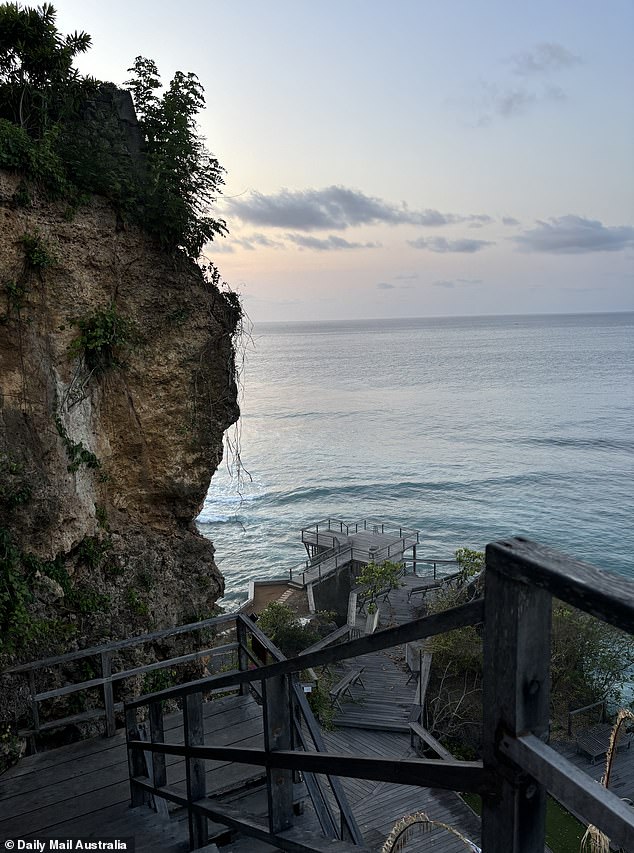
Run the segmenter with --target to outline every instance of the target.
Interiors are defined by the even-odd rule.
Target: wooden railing
[[[113,662],[116,656],[129,650],[186,634],[197,634],[205,630],[227,629],[235,619],[235,615],[226,615],[163,630],[32,662],[11,668],[5,673],[27,677],[29,684],[29,701],[32,719],[32,726],[19,732],[21,736],[35,736],[48,730],[102,718],[105,722],[105,734],[110,737],[116,733],[116,713],[123,711],[123,702],[114,702],[114,685],[127,679],[175,667],[205,658],[228,655],[238,651],[238,643],[228,643],[202,648],[194,652],[127,669],[113,670]],[[46,701],[97,690],[100,695],[96,706],[82,712],[41,721],[40,705]],[[81,672],[78,664],[98,661],[100,675],[47,690],[42,688],[42,682],[47,679],[55,680],[55,671],[72,663],[76,672]]]
[[[242,620],[239,656],[241,669],[152,694],[125,705],[133,803],[140,804],[146,792],[182,803],[190,810],[193,848],[204,844],[206,821],[209,817],[288,850],[295,849],[292,826],[292,772],[324,774],[478,793],[483,797],[482,846],[484,853],[544,853],[546,792],[605,832],[616,845],[634,850],[634,810],[546,745],[549,726],[549,678],[552,596],[564,601],[632,634],[634,630],[634,583],[617,575],[608,574],[519,537],[487,546],[485,598],[339,645],[329,646],[296,659],[280,660],[248,671],[247,620]],[[300,750],[294,741],[294,678],[301,670],[343,660],[484,622],[483,713],[483,761],[373,758]],[[264,704],[265,748],[251,749],[203,745],[201,722],[203,692],[212,689],[260,684]],[[267,767],[269,790],[269,823],[267,827],[245,820],[205,798],[203,763],[211,758]],[[182,698],[185,710],[185,743],[181,746],[163,744],[160,735],[161,702],[170,698]],[[178,798],[165,786],[164,755],[184,756],[188,768],[188,795]],[[148,707],[152,731],[150,743],[137,738],[137,708]],[[154,779],[147,778],[142,761],[142,751],[154,753]],[[317,838],[305,850],[325,850]]]
[[[170,696],[183,700],[183,748],[188,756],[186,764],[187,796],[168,786],[165,759],[165,754],[180,754],[169,750],[182,748],[163,745],[163,722],[162,699],[168,695],[164,692],[126,703],[126,722],[133,805],[142,805],[147,794],[187,807],[189,811],[190,844],[193,850],[206,844],[206,820],[222,813],[224,821],[260,838],[269,837],[269,831],[226,810],[219,809],[206,799],[204,759],[196,756],[196,749],[205,748],[203,728],[203,693],[236,688],[244,693],[250,687],[263,705],[265,749],[285,748],[299,750],[312,754],[327,751],[322,734],[300,685],[295,679],[261,681],[249,678],[249,665],[261,667],[262,655],[279,663],[286,663],[286,658],[248,617],[234,613],[238,643],[238,670],[221,677],[223,683],[219,688],[205,679],[176,689]],[[363,845],[363,839],[338,777],[324,771],[339,814],[334,813],[327,793],[318,776],[308,768],[304,768],[302,775],[325,838],[351,841],[354,845]],[[289,828],[292,811],[292,771],[282,774],[267,768],[272,834]],[[147,706],[151,742],[132,740],[140,734],[136,710]],[[144,743],[144,751],[154,752],[152,761],[146,764],[140,752],[135,750],[136,743]]]
[[[400,539],[378,548],[366,549],[350,545],[336,546],[315,556],[312,560],[303,561],[296,566],[289,569],[289,581],[304,585],[322,580],[334,573],[343,566],[354,561],[362,563],[374,562],[378,563],[395,558],[400,562],[404,562],[402,557],[404,550],[412,546],[408,539]]]
[[[415,557],[403,557],[403,562],[407,568],[408,564],[412,564],[412,573],[421,577],[428,577],[433,575],[435,581],[438,577],[438,568],[441,567],[443,572],[443,577],[447,572],[449,566],[453,572],[454,567],[459,565],[456,559],[450,559],[442,558],[413,556]],[[431,571],[422,572],[418,572],[417,568],[419,564],[431,567]]]

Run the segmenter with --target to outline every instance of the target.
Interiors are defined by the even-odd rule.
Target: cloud
[[[560,102],[566,100],[567,96],[564,90],[551,82],[551,75],[581,63],[582,59],[568,50],[559,43],[540,43],[531,50],[515,54],[508,60],[515,75],[524,79],[520,86],[482,82],[483,93],[480,116],[476,124],[481,127],[489,126],[496,116],[509,119],[526,113],[537,104],[549,101]],[[542,77],[541,90],[537,78]]]
[[[524,113],[528,107],[534,104],[537,99],[536,95],[523,89],[516,89],[503,92],[498,95],[495,100],[494,105],[495,112],[502,117],[507,118]]]
[[[225,253],[234,253],[235,249],[231,242],[227,242],[226,240],[215,240],[207,244],[206,249],[210,254]]]
[[[291,191],[285,188],[276,194],[266,195],[253,190],[248,197],[229,199],[225,202],[230,214],[254,225],[283,228],[291,228],[302,231],[325,230],[344,230],[350,227],[383,223],[392,225],[409,224],[432,227],[464,222],[489,221],[485,214],[467,215],[444,213],[434,209],[412,210],[404,203],[395,205],[378,198],[369,196],[360,191],[340,186],[332,186],[319,190],[311,189]]]
[[[558,254],[576,254],[603,251],[618,251],[634,246],[634,226],[604,226],[599,220],[592,220],[573,215],[567,215],[557,218],[552,218],[547,221],[538,220],[536,228],[530,229],[511,239],[524,251],[533,252],[544,252]]]
[[[448,240],[443,237],[438,237],[434,238],[420,238],[407,242],[411,247],[417,249],[426,249],[433,252],[440,253],[474,253],[494,244],[489,241],[469,239],[465,238],[454,240]]]
[[[345,250],[353,249],[374,248],[379,248],[382,244],[374,242],[358,243],[360,242],[351,242],[335,235],[329,235],[327,238],[323,239],[297,234],[287,233],[286,238],[293,243],[303,249],[308,249],[320,251]]]
[[[483,214],[476,215],[472,215],[467,218],[468,224],[470,228],[480,228],[485,225],[490,224],[494,222],[493,218],[487,215]]]
[[[377,283],[376,287],[381,290],[390,290],[395,289],[395,285],[392,284],[387,282],[380,282],[378,283]]]
[[[517,226],[521,224],[519,220],[511,216],[502,216],[502,223],[507,226]]]
[[[460,278],[452,280],[441,280],[433,282],[433,286],[448,289],[455,289],[456,287],[465,286],[479,285],[484,282],[480,279],[465,279]]]
[[[410,273],[408,274],[399,274],[394,276],[395,280],[404,281],[410,281],[418,279],[419,275],[418,273]]]
[[[537,44],[531,51],[526,51],[515,54],[509,60],[516,75],[523,76],[539,75],[559,71],[580,64],[583,60],[558,43],[548,42]]]
[[[278,241],[273,240],[260,233],[257,232],[243,238],[234,239],[234,243],[249,251],[253,251],[258,246],[266,248],[273,248],[275,249],[284,248],[284,244]]]

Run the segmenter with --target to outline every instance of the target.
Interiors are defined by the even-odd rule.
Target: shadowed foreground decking
[[[487,546],[485,597],[336,645],[311,650],[287,661],[248,618],[238,613],[215,620],[225,635],[230,621],[237,640],[222,649],[235,649],[239,668],[147,695],[125,703],[127,752],[132,806],[139,807],[151,797],[164,813],[175,805],[187,811],[190,848],[202,848],[218,822],[253,838],[247,849],[262,850],[261,841],[294,853],[346,853],[364,847],[376,820],[392,820],[386,806],[395,790],[399,807],[407,810],[424,800],[425,790],[466,791],[482,796],[482,846],[484,853],[543,853],[547,790],[570,810],[603,829],[616,845],[634,851],[634,810],[615,793],[606,790],[546,743],[549,725],[549,680],[552,595],[632,634],[634,623],[634,584],[520,538]],[[483,624],[483,761],[456,761],[446,753],[435,759],[414,759],[408,754],[377,756],[379,734],[363,742],[364,756],[349,751],[355,729],[338,745],[325,743],[296,678],[302,671],[384,652],[465,626]],[[120,820],[136,821],[138,834],[157,817],[136,809],[126,810],[120,760],[108,758],[109,744],[122,739],[117,733],[93,754],[104,764],[81,771],[78,757],[86,743],[26,760],[2,779],[1,829],[30,834],[37,824],[40,831],[90,831],[97,815],[100,820],[109,815],[118,831]],[[208,732],[209,709],[203,695],[238,690],[237,706],[256,707],[248,692],[255,691],[262,697],[263,731],[231,724],[226,742]],[[257,776],[259,766],[266,775],[267,795],[255,790],[237,798],[226,786],[233,773]],[[292,806],[298,795],[293,776],[300,771],[315,808],[298,818]],[[107,671],[89,684],[103,689],[106,719],[112,710],[112,681],[121,675]],[[183,730],[162,712],[167,700],[183,702]],[[43,786],[47,770],[66,763],[66,784]],[[339,778],[343,778],[364,819],[354,815]],[[86,812],[88,782],[96,792],[92,813]],[[145,848],[175,851],[173,838],[168,845]],[[255,803],[256,817],[246,814],[249,802]],[[149,740],[141,721],[150,718]],[[262,737],[265,746],[246,746]],[[384,837],[385,827],[377,822],[376,831]],[[40,793],[51,799],[43,806]],[[105,836],[102,826],[92,832]],[[262,649],[268,661],[261,665]],[[408,788],[417,791],[411,801]],[[425,849],[417,839],[415,850]],[[315,817],[323,832],[316,832]]]
[[[120,729],[113,738],[95,738],[27,757],[0,777],[0,838],[39,837],[113,836],[118,834],[137,837],[138,850],[187,850],[186,814],[170,822],[159,820],[156,814],[145,808],[130,810],[130,791],[125,732]],[[212,701],[204,705],[205,733],[214,736],[214,741],[226,745],[261,746],[263,742],[261,709],[251,697],[241,696]],[[207,785],[209,793],[228,797],[231,792],[264,779],[263,768],[237,765],[215,760],[207,765]],[[165,717],[165,742],[182,742],[182,713]],[[175,784],[184,783],[186,776],[184,758],[168,758],[171,777]],[[142,818],[142,833],[138,831],[138,818]]]
[[[137,853],[182,853],[187,850],[187,813],[181,809],[171,809],[169,816],[161,817],[146,807],[131,808],[125,736],[121,731],[111,738],[96,738],[28,757],[0,777],[0,842],[8,838],[135,837]],[[424,808],[432,817],[466,828],[465,821],[471,821],[472,837],[478,838],[478,821],[452,792],[430,791],[416,787],[345,779],[344,787],[369,849],[378,850],[397,819],[403,815]],[[261,709],[249,695],[214,700],[204,705],[205,732],[209,741],[219,744],[241,746],[262,745],[263,738]],[[264,769],[212,760],[207,766],[207,792],[221,803],[238,807],[243,814],[262,819],[267,811]],[[353,755],[412,756],[407,737],[383,732],[359,731],[326,734],[327,747]],[[168,744],[182,741],[182,713],[165,717],[165,737]],[[435,853],[460,853],[465,848],[445,832],[434,848]],[[185,781],[184,759],[174,758],[167,761],[171,784]],[[320,829],[309,803],[298,824],[318,837]],[[251,852],[277,849],[252,839],[248,842]],[[228,838],[224,827],[212,827],[211,836],[218,832]],[[228,844],[227,852],[241,849],[235,844]]]

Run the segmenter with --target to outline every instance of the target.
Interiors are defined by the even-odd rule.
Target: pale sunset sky
[[[122,85],[136,56],[154,58],[166,84],[176,70],[196,72],[206,92],[207,108],[199,117],[200,131],[228,174],[216,212],[227,220],[231,235],[206,249],[232,288],[240,292],[252,321],[633,310],[634,306],[634,4],[629,0],[532,0],[528,2],[454,0],[190,0],[56,0],[60,31],[85,30],[93,36],[93,48],[77,62],[82,72]]]

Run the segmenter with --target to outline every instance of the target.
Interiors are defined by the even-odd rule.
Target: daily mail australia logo
[[[134,845],[132,841],[117,839],[100,840],[90,839],[62,839],[30,840],[18,839],[14,842],[5,841],[5,849],[20,851],[35,851],[35,853],[48,853],[48,851],[134,851]]]

